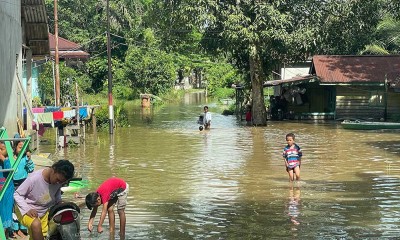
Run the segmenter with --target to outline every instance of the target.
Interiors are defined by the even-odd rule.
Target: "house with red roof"
[[[61,37],[58,37],[58,43],[59,59],[65,61],[67,65],[71,66],[72,65],[80,65],[78,64],[88,60],[90,56],[89,53],[86,52],[80,49],[83,48],[78,44],[68,40]],[[48,35],[49,39],[49,43],[51,56],[53,59],[55,56],[55,37],[53,34],[49,33]]]
[[[82,47],[78,44],[58,36],[59,60],[68,66],[74,66],[79,67],[90,58],[90,54],[86,52],[81,49]],[[44,60],[43,59],[33,62],[32,75],[32,82],[31,86],[32,92],[32,97],[40,96],[38,85],[38,77],[40,73],[40,66],[43,64]],[[52,33],[48,33],[48,42],[50,53],[50,58],[55,60],[55,37]],[[23,85],[26,90],[26,72],[24,68],[23,77]]]
[[[269,81],[264,84],[265,87],[275,86],[280,89],[279,104],[286,118],[327,119],[349,119],[382,120],[400,121],[400,55],[386,55],[382,56],[366,55],[354,56],[356,55],[317,55],[312,58],[309,74],[304,76],[299,76],[288,79]]]

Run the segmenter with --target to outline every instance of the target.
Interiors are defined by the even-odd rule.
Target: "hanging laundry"
[[[60,107],[50,107],[52,106],[48,107],[50,106],[46,107],[44,111],[45,113],[48,112],[53,112],[60,111]]]
[[[79,115],[80,119],[84,119],[88,117],[88,114],[87,107],[81,107],[83,108],[79,108]]]
[[[57,112],[52,112],[53,116],[53,120],[59,120],[64,118],[64,112],[60,111],[55,111]]]
[[[32,112],[35,113],[44,113],[45,108],[41,107],[37,107],[39,108],[32,108]]]
[[[71,109],[73,110],[63,111],[64,113],[64,118],[71,118],[76,117],[76,111],[75,109]]]
[[[63,107],[62,106],[61,111],[65,111],[63,112],[68,111],[73,109],[70,107]]]

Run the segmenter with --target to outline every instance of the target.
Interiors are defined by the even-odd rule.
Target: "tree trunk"
[[[263,87],[263,82],[265,78],[264,75],[261,61],[257,45],[253,44],[250,47],[250,54],[249,58],[250,68],[250,74],[252,86],[252,110],[253,124],[257,126],[263,126],[267,125],[266,116],[266,112],[264,100]]]

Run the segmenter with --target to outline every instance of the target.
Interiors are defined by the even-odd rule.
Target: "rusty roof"
[[[58,37],[59,58],[64,58],[64,59],[68,58],[72,59],[73,58],[81,59],[85,59],[89,58],[90,54],[86,52],[81,50],[81,46],[78,44],[68,40],[61,37]],[[48,33],[50,50],[51,50],[51,55],[54,56],[55,54],[55,35]]]
[[[61,51],[71,51],[78,50],[82,47],[78,44],[68,40],[61,37],[58,37],[58,49]],[[48,33],[50,50],[53,51],[55,50],[55,35]]]
[[[396,83],[400,77],[400,55],[361,55],[357,56],[353,55],[317,55],[313,57],[310,73],[317,76],[321,84],[338,84],[345,83],[374,84],[378,83],[383,84],[386,78],[389,83]]]

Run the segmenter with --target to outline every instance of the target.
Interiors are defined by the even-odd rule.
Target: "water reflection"
[[[125,179],[130,186],[129,204],[126,209],[127,223],[127,239],[394,239],[400,235],[398,228],[400,224],[400,153],[400,145],[397,139],[399,132],[391,131],[355,131],[343,130],[334,122],[269,122],[267,127],[247,127],[233,116],[222,116],[220,107],[209,99],[208,105],[213,115],[212,130],[199,132],[196,121],[206,101],[201,95],[188,96],[182,103],[152,109],[151,124],[144,120],[141,107],[129,110],[131,128],[115,129],[113,142],[107,132],[99,132],[95,138],[91,133],[82,147],[62,150],[53,155],[53,159],[68,158],[75,162],[77,173],[90,181],[91,185],[79,194],[84,196],[88,192],[94,190],[105,179],[114,175]],[[287,173],[284,168],[281,153],[285,143],[285,134],[294,131],[298,143],[303,149],[301,190],[295,185],[288,189]],[[82,208],[82,238],[87,239],[108,239],[109,233],[91,236],[85,231],[90,212]],[[54,152],[55,146],[42,146],[42,152]],[[49,139],[54,139],[53,135],[46,133]]]
[[[300,194],[301,192],[299,187],[295,187],[291,186],[289,192],[288,212],[289,218],[290,216],[290,221],[292,222],[294,226],[300,225],[300,220],[299,222],[298,218],[300,214]],[[297,228],[293,227],[292,230],[297,230]]]

